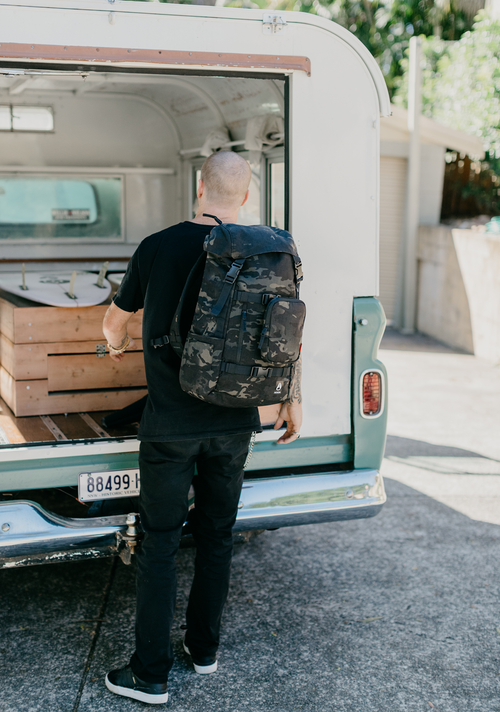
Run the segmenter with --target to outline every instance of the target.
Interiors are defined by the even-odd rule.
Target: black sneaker
[[[217,659],[215,655],[211,656],[201,657],[195,660],[186,644],[185,640],[184,638],[183,643],[184,652],[191,656],[195,672],[202,674],[210,674],[217,671]]]
[[[151,704],[162,704],[168,701],[167,683],[152,683],[146,682],[137,677],[133,672],[129,664],[123,668],[109,672],[106,676],[105,681],[106,687],[111,691],[116,694],[134,699],[143,702]]]

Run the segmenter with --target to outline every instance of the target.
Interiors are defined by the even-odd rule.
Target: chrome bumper
[[[375,516],[386,501],[383,479],[377,471],[367,469],[342,472],[244,480],[234,532],[238,532]],[[96,558],[119,554],[127,562],[130,558],[130,551],[135,546],[134,523],[124,515],[120,516],[83,519],[73,519],[55,515],[33,502],[20,500],[12,502],[0,502],[0,569],[70,560]]]

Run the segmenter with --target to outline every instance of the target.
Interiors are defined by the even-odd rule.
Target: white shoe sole
[[[216,660],[213,664],[205,666],[200,666],[193,662],[193,666],[196,673],[201,674],[209,674],[213,673],[217,671],[218,661]],[[183,640],[183,646],[184,650],[187,654],[191,656],[190,651]]]
[[[109,681],[108,676],[106,674],[105,683],[107,688],[114,693],[119,695],[150,704],[165,704],[168,700],[168,692],[161,694],[150,694],[128,688],[115,685]]]

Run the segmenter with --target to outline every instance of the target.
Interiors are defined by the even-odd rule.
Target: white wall
[[[496,364],[500,363],[500,279],[500,241],[498,236],[469,230],[460,230],[441,227],[421,227],[419,231],[419,273],[418,330],[452,346],[460,348]]]
[[[440,220],[445,164],[445,147],[434,144],[421,143],[420,191],[419,223],[423,225],[438,225]],[[381,157],[394,158],[408,158],[408,143],[403,141],[391,141],[383,140],[381,144]]]
[[[55,131],[47,133],[0,132],[0,164],[22,165],[95,166],[135,166],[168,167],[175,161],[176,154],[173,136],[161,113],[137,97],[124,98],[98,97],[86,94],[76,95],[69,93],[29,93],[9,97],[8,101],[15,104],[44,105],[54,107]],[[0,102],[5,104],[5,96]]]

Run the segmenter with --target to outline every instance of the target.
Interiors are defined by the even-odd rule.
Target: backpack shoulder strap
[[[200,256],[191,270],[188,276],[171,323],[170,330],[168,337],[161,337],[161,339],[167,338],[171,346],[177,355],[181,358],[183,352],[184,344],[182,336],[182,326],[184,319],[184,311],[186,296],[196,283],[199,282],[200,276],[204,269],[206,258],[206,254],[204,251]],[[156,344],[152,343],[153,347]]]

